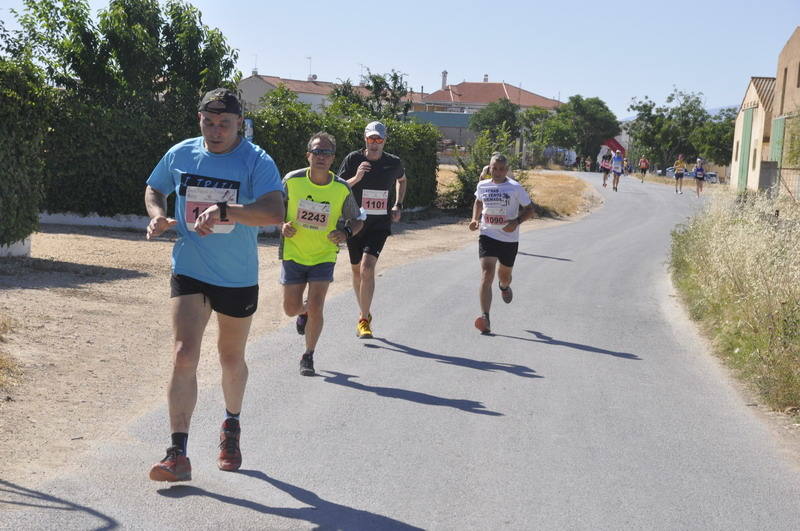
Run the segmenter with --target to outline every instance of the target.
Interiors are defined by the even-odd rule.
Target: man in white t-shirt
[[[469,225],[470,230],[480,230],[479,243],[479,256],[481,264],[482,276],[479,295],[482,314],[475,321],[475,326],[484,334],[490,334],[490,322],[489,315],[492,298],[492,287],[496,269],[499,280],[499,287],[503,301],[508,304],[512,301],[513,293],[510,286],[512,279],[512,270],[517,253],[519,237],[519,225],[534,215],[532,200],[526,190],[516,181],[507,177],[508,169],[508,160],[503,154],[495,153],[490,160],[489,171],[491,178],[479,181],[475,194],[472,219]]]

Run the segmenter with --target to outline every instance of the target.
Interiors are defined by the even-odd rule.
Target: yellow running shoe
[[[357,327],[357,337],[361,339],[368,339],[373,337],[370,320],[362,318],[358,320]]]

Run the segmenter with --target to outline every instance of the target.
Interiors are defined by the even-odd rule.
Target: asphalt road
[[[249,348],[251,375],[242,418],[244,465],[239,473],[219,472],[214,461],[223,400],[217,387],[201,392],[189,442],[194,480],[177,486],[148,481],[148,466],[161,457],[168,440],[165,407],[134,421],[120,437],[97,446],[67,475],[34,489],[0,480],[0,528],[271,529],[797,529],[800,525],[800,470],[766,424],[746,403],[704,346],[672,295],[666,265],[671,229],[691,215],[700,203],[690,192],[678,197],[667,186],[625,179],[618,193],[601,188],[606,205],[577,223],[524,233],[515,269],[513,304],[503,305],[496,290],[492,316],[493,336],[481,336],[471,325],[478,312],[477,291],[479,275],[476,244],[388,271],[379,280],[374,309],[375,340],[355,339],[355,302],[349,292],[328,301],[326,327],[316,353],[317,378],[300,377],[297,364],[303,341],[290,326],[254,341]]]

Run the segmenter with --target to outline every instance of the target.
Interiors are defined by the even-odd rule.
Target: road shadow
[[[517,254],[526,256],[542,258],[554,260],[559,261],[570,262],[574,261],[572,259],[542,255],[518,251]]]
[[[26,488],[4,480],[0,479],[0,504],[24,507],[81,513],[97,518],[100,522],[97,526],[92,528],[99,531],[119,528],[119,523],[112,518],[94,509],[81,505],[38,491]],[[7,495],[20,498],[18,502],[13,499],[6,499]],[[0,523],[0,527],[5,527]]]
[[[502,416],[504,414],[486,409],[481,402],[463,399],[450,399],[424,393],[388,387],[376,386],[370,386],[350,380],[359,376],[341,373],[334,371],[321,371],[334,376],[325,376],[320,374],[326,382],[361,391],[370,392],[383,397],[404,400],[421,404],[455,408],[466,412],[491,416]]]
[[[176,485],[156,491],[162,496],[177,499],[193,496],[204,496],[221,502],[267,514],[298,520],[302,520],[317,525],[316,529],[359,530],[363,529],[410,530],[422,529],[388,517],[324,500],[313,492],[270,477],[261,471],[253,470],[239,470],[238,474],[261,480],[291,496],[308,507],[299,508],[273,507],[249,500],[212,492],[190,485]]]
[[[7,288],[14,288],[37,289],[59,287],[67,288],[79,285],[145,277],[149,273],[123,268],[116,268],[29,257],[8,257],[0,261],[0,289]]]
[[[518,376],[528,378],[544,378],[541,376],[537,375],[533,369],[522,365],[475,360],[468,358],[433,353],[421,350],[391,341],[384,338],[373,338],[391,346],[389,347],[368,343],[363,344],[368,348],[389,350],[417,357],[436,360],[441,363],[463,367],[490,372],[506,372]]]
[[[547,344],[557,346],[562,346],[593,353],[608,355],[625,359],[634,360],[641,360],[640,356],[630,353],[613,351],[583,344],[558,340],[539,332],[530,330],[525,331],[536,336],[536,339],[500,334],[492,334],[497,337],[504,337],[537,343]]]

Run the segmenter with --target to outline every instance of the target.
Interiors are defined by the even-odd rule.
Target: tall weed
[[[763,194],[736,195],[722,191],[714,194],[704,211],[673,232],[671,263],[674,280],[687,303],[692,317],[700,322],[710,332],[721,355],[749,381],[755,385],[770,406],[777,409],[800,407],[800,205],[784,198],[772,199]]]

